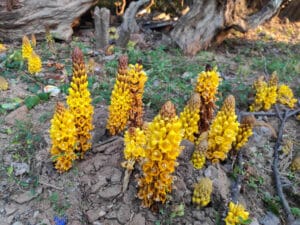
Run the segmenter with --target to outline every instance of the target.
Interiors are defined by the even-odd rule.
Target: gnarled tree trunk
[[[25,34],[41,34],[45,33],[45,27],[49,27],[51,33],[56,39],[69,40],[73,32],[72,28],[80,16],[93,6],[96,2],[96,0],[61,0],[57,1],[41,0],[27,0],[23,1],[15,0],[7,0],[5,1],[1,1],[0,6],[0,39],[9,40],[20,39]]]
[[[219,35],[224,35],[225,32],[231,29],[235,29],[244,32],[261,24],[275,15],[278,11],[283,0],[268,0],[270,1],[253,0],[194,0],[190,11],[185,15],[181,17],[171,33],[172,38],[186,54],[192,55],[196,54],[199,50],[207,48],[213,40],[215,38]]]

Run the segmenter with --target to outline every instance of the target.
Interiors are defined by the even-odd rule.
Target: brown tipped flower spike
[[[78,144],[76,150],[81,153],[81,158],[87,150],[91,148],[91,133],[90,133],[93,128],[92,122],[92,118],[94,111],[93,107],[91,104],[92,99],[91,99],[89,90],[88,89],[88,84],[87,75],[83,58],[83,55],[80,49],[76,47],[72,55],[73,67],[73,75],[69,90],[69,95],[67,98],[67,103],[69,107],[71,112],[74,116],[74,122],[76,127]]]

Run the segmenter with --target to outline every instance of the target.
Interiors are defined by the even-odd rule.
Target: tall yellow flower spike
[[[183,138],[193,142],[195,141],[195,134],[198,134],[198,124],[200,117],[200,107],[201,103],[200,94],[198,93],[194,93],[189,101],[180,115],[180,121],[181,121],[184,133],[184,137]]]
[[[139,179],[138,184],[139,187],[138,196],[142,201],[142,205],[145,207],[149,207],[155,203],[153,202],[165,202],[167,193],[171,192],[171,188],[173,180],[173,176],[171,174],[175,171],[175,167],[177,164],[176,160],[182,149],[180,145],[182,138],[181,122],[176,114],[175,106],[168,100],[163,106],[159,113],[148,126],[146,132],[146,138],[147,142],[146,145],[144,162],[142,165],[143,177]]]
[[[74,116],[70,112],[70,111],[65,109],[64,105],[61,103],[57,103],[55,113],[51,121],[50,136],[52,142],[52,146],[50,152],[53,160],[55,164],[55,168],[60,172],[68,171],[72,166],[73,161],[77,158],[76,154],[74,152],[76,145],[76,128],[74,124]]]
[[[242,120],[238,129],[238,133],[236,137],[236,141],[233,144],[233,149],[238,150],[240,150],[248,141],[249,137],[253,134],[252,130],[255,123],[255,118],[253,115],[249,115],[242,118]]]
[[[201,98],[200,119],[198,126],[199,134],[209,129],[210,123],[213,118],[214,111],[216,107],[215,102],[217,100],[216,96],[218,88],[220,81],[220,76],[216,69],[212,69],[208,64],[206,67],[206,71],[201,72],[198,76],[197,83],[195,88],[195,92],[199,93]]]
[[[204,207],[208,205],[211,199],[211,194],[213,189],[213,185],[211,180],[208,178],[201,178],[197,184],[195,184],[192,200],[192,202],[198,206],[199,207]]]
[[[119,133],[124,130],[127,124],[129,117],[129,111],[131,106],[131,102],[132,102],[129,83],[131,81],[127,75],[128,60],[127,56],[121,56],[119,59],[118,73],[114,87],[111,96],[109,110],[109,115],[106,127],[111,135],[115,135]]]
[[[145,83],[147,80],[147,76],[145,72],[143,71],[143,67],[141,64],[131,65],[130,63],[127,73],[130,79],[130,83],[131,103],[131,107],[129,111],[129,126],[132,127],[142,127],[143,123],[143,104],[142,100],[143,96]]]
[[[289,86],[285,85],[280,85],[278,89],[278,98],[277,98],[279,103],[287,105],[291,108],[293,109],[295,106],[296,101],[297,103],[297,99],[294,98],[294,96],[293,92]]]
[[[205,155],[208,148],[208,131],[204,132],[203,132],[197,140],[195,144],[195,149],[192,155],[191,161],[192,161],[194,168],[198,169],[202,169],[206,161],[206,159]]]
[[[42,68],[42,65],[40,57],[33,51],[30,57],[28,57],[28,70],[30,74],[34,74],[40,72]]]
[[[235,113],[235,99],[233,95],[229,95],[225,100],[221,109],[217,114],[216,117],[213,121],[209,131],[208,138],[208,149],[206,153],[206,157],[214,162],[212,163],[217,163],[227,158],[227,153],[231,150],[232,144],[236,139],[238,131],[239,124],[237,121],[237,117]]]
[[[33,50],[31,45],[30,42],[29,38],[25,35],[24,37],[23,35],[22,44],[22,55],[23,59],[29,59],[27,58],[31,57]]]
[[[236,204],[232,202],[230,202],[229,205],[229,210],[227,215],[224,221],[225,221],[226,225],[237,225],[241,224],[247,220],[248,220],[249,216],[249,212],[246,211],[244,207],[240,204]]]
[[[261,110],[261,109],[265,110],[269,110],[272,106],[272,105],[276,103],[277,97],[277,90],[278,78],[276,72],[274,72],[271,77],[268,84],[264,81],[264,77],[262,76],[258,78],[259,79],[254,82],[254,87],[256,91],[255,99],[253,103],[250,107],[250,111],[252,112]]]
[[[94,111],[93,107],[91,104],[92,99],[91,99],[89,90],[88,89],[88,83],[86,71],[82,53],[80,49],[76,47],[72,55],[73,67],[73,75],[69,90],[69,95],[67,98],[67,103],[69,107],[71,112],[75,116],[74,122],[76,127],[78,144],[76,150],[81,153],[81,159],[87,150],[91,148],[91,133],[90,133],[93,128],[92,119]]]

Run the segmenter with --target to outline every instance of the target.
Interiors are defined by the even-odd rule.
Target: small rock
[[[194,217],[196,220],[205,221],[205,215],[204,211],[197,210],[195,210],[193,211],[192,212],[193,219]]]
[[[23,223],[19,221],[17,221],[12,224],[13,225],[23,225]]]
[[[22,121],[26,121],[28,118],[27,119],[28,110],[26,106],[24,105],[11,112],[5,117],[5,122],[9,125],[14,125],[16,120]]]
[[[8,205],[5,207],[6,217],[8,217],[15,213],[17,210],[18,212],[18,207],[17,209],[16,205],[11,205],[13,204],[9,205]]]
[[[106,215],[106,211],[102,210],[98,213],[99,218],[100,218]]]
[[[98,210],[90,210],[86,212],[87,217],[90,223],[91,223],[95,221],[99,218],[99,214]]]
[[[121,193],[122,185],[116,184],[118,185],[114,185],[101,189],[100,188],[99,195],[100,197],[106,199],[110,199],[115,197]]]
[[[92,186],[91,193],[95,193],[98,192],[99,189],[107,184],[106,178],[104,176],[100,176],[102,177],[99,177],[99,181],[95,184]]]
[[[261,219],[259,221],[261,225],[280,225],[280,221],[278,217],[272,213],[271,212],[267,212],[267,214]]]
[[[20,204],[22,204],[30,201],[35,198],[40,194],[41,194],[43,189],[40,187],[41,188],[37,188],[34,193],[31,191],[27,191],[20,194],[16,194],[11,197],[12,200]]]
[[[11,164],[12,167],[13,165],[14,171],[15,176],[19,176],[25,173],[28,173],[30,170],[29,165],[27,163],[23,163],[13,162]]]
[[[35,211],[33,215],[34,218],[38,217],[39,213],[39,211]]]
[[[95,221],[94,223],[93,221],[93,225],[102,225],[104,224],[98,221]]]
[[[141,213],[137,213],[139,214],[134,215],[133,219],[130,224],[133,225],[145,225],[146,221],[142,214]]]
[[[116,211],[111,211],[105,218],[109,219],[113,219],[117,218],[117,214]]]
[[[129,221],[131,213],[130,212],[130,206],[128,205],[123,204],[118,211],[117,216],[118,221],[122,224],[124,224]]]

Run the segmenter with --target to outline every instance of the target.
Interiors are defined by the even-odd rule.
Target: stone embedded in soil
[[[263,225],[279,225],[281,224],[279,218],[271,212],[267,212],[267,213],[263,218],[259,219],[260,224]]]
[[[93,185],[91,189],[91,193],[95,193],[98,192],[99,189],[104,186],[108,183],[105,177],[101,176],[99,176],[98,181],[97,183]]]
[[[26,106],[24,105],[11,112],[5,117],[5,122],[9,125],[14,125],[16,120],[20,121],[24,121],[28,120],[27,114],[28,116],[28,110]]]
[[[131,222],[130,221],[130,225],[145,225],[146,221],[144,217],[141,213],[137,213],[139,214],[135,214]]]
[[[129,221],[131,213],[130,210],[130,206],[128,205],[123,204],[118,211],[117,216],[118,221],[122,224],[124,224]]]
[[[122,185],[116,184],[117,185],[112,185],[108,187],[102,188],[99,190],[99,195],[101,198],[108,199],[108,200],[115,197],[121,193]]]
[[[86,213],[87,217],[89,222],[91,223],[95,221],[99,218],[99,211],[97,208],[96,210],[90,209],[92,210],[88,210]]]
[[[259,225],[259,223],[257,219],[258,218],[251,218],[252,221],[251,222],[249,225]]]
[[[205,212],[200,210],[196,210],[192,211],[192,217],[197,220],[201,221],[205,221]]]
[[[20,204],[22,204],[30,201],[35,198],[40,194],[41,194],[43,189],[40,187],[41,188],[37,188],[34,192],[30,191],[27,191],[20,194],[16,194],[11,197],[12,200]]]
[[[181,177],[177,177],[177,178],[174,183],[173,190],[173,197],[175,202],[181,202],[184,198],[184,196],[190,192],[187,188],[185,183],[183,179]]]
[[[13,214],[17,211],[18,211],[17,205],[11,204],[6,206],[5,207],[5,213],[6,211],[5,216],[7,217],[11,216]]]
[[[13,162],[11,164],[12,167],[13,165],[14,171],[15,176],[19,176],[25,173],[28,173],[30,170],[29,165],[27,163],[23,163]]]

